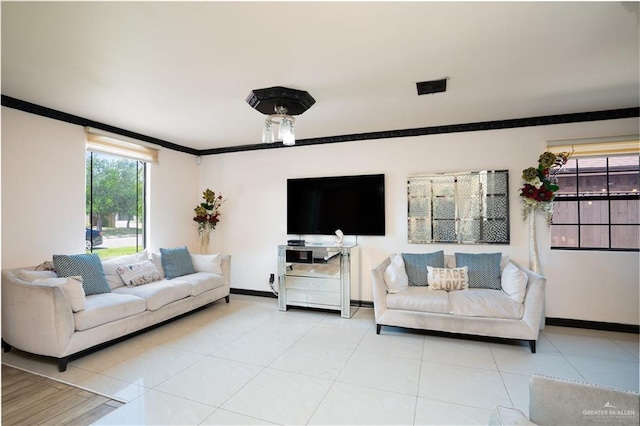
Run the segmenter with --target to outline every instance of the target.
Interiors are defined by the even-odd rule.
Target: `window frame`
[[[640,216],[636,223],[612,223],[612,211],[611,207],[613,201],[640,200],[640,191],[636,192],[635,195],[629,193],[619,195],[611,194],[610,190],[611,182],[610,177],[621,172],[636,172],[640,174],[640,168],[616,169],[611,170],[610,163],[610,159],[616,157],[620,157],[620,155],[600,155],[591,157],[581,157],[575,158],[576,162],[575,172],[569,173],[564,173],[570,175],[575,178],[576,189],[574,195],[569,195],[557,194],[554,200],[554,204],[568,202],[576,202],[576,222],[557,223],[554,221],[551,225],[551,233],[550,250],[594,251],[631,252],[639,252],[640,248],[634,248],[612,247],[612,226],[620,227],[629,226],[640,226]],[[581,172],[580,167],[580,160],[586,160],[589,159],[605,159],[605,168],[603,172],[606,177],[606,194],[590,195],[581,195],[580,190],[580,177],[592,175],[598,172]],[[607,201],[607,223],[599,223],[583,222],[581,218],[581,203],[591,201]],[[582,226],[602,226],[607,228],[608,242],[608,247],[582,247]],[[574,226],[577,230],[577,238],[578,246],[574,247],[558,246],[553,245],[553,226]],[[640,164],[640,156],[634,155],[622,155],[625,157],[638,157]],[[559,178],[563,173],[561,172]]]
[[[93,229],[98,224],[94,224],[93,197],[93,179],[94,175],[93,171],[94,159],[95,154],[107,156],[136,162],[136,184],[140,176],[142,176],[142,220],[143,224],[142,231],[142,247],[140,247],[137,228],[136,229],[136,244],[135,242],[136,253],[140,253],[146,249],[148,244],[147,197],[148,173],[149,171],[147,162],[142,160],[120,155],[87,148],[86,153],[90,155],[84,159],[90,162],[89,185],[89,196],[91,203],[89,210],[89,229]],[[136,191],[136,206],[140,201],[140,196],[139,191]],[[87,252],[94,253],[95,249],[93,246]],[[142,167],[141,171],[138,169]]]

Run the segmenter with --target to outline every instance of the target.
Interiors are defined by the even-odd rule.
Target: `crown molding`
[[[343,135],[304,139],[297,139],[295,146],[285,146],[280,142],[269,144],[251,144],[199,150],[133,132],[28,102],[8,96],[1,95],[1,105],[7,107],[85,127],[89,126],[94,128],[151,143],[173,150],[199,156],[282,148],[292,148],[306,146],[381,139],[411,137],[442,134],[507,129],[550,125],[609,120],[640,117],[640,107],[552,115],[448,125]]]
[[[15,98],[3,95],[1,97],[1,105],[26,112],[84,127],[89,127],[153,144],[169,149],[185,153],[196,155],[201,155],[199,150],[187,147],[177,144],[148,136],[133,132],[106,124],[84,118]]]

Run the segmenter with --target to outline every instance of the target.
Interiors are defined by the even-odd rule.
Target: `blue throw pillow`
[[[455,253],[456,263],[456,267],[460,267],[467,266],[468,270],[469,288],[481,288],[501,290],[501,275],[500,264],[502,253],[469,254],[467,253]]]
[[[59,277],[82,276],[82,285],[86,296],[94,294],[111,293],[110,287],[106,280],[103,269],[101,260],[97,254],[78,254],[76,255],[53,255],[53,262]]]
[[[409,285],[416,286],[428,286],[427,277],[428,273],[427,266],[431,266],[437,268],[444,268],[444,251],[437,251],[439,252],[427,253],[402,253],[402,257],[405,264],[405,268],[409,281]]]
[[[196,272],[193,266],[191,256],[186,246],[183,247],[166,249],[167,248],[160,248],[162,266],[167,280]]]

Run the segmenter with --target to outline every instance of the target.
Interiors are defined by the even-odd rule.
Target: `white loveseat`
[[[26,281],[39,274],[28,271],[35,271],[35,267],[2,270],[2,342],[5,353],[13,347],[26,352],[57,358],[60,372],[65,371],[70,357],[88,349],[144,329],[208,304],[223,298],[229,303],[230,285],[230,255],[191,255],[196,272],[171,279],[166,279],[158,254],[140,254],[123,256],[102,262],[103,271],[111,291],[101,294],[85,295],[84,290],[66,286],[72,281],[61,285],[50,284],[57,279]],[[157,267],[161,279],[141,285],[127,286],[116,271],[117,267],[142,260],[149,259]]]
[[[378,335],[384,325],[477,336],[484,336],[528,341],[534,354],[539,331],[544,326],[544,300],[546,279],[514,263],[502,259],[502,272],[510,262],[510,270],[516,267],[526,275],[525,286],[522,290],[522,302],[516,301],[502,290],[479,288],[470,288],[460,291],[433,290],[427,285],[415,286],[411,285],[401,291],[389,292],[389,286],[385,281],[385,275],[396,255],[391,255],[372,270],[374,309]],[[446,266],[454,267],[453,256],[446,256]]]

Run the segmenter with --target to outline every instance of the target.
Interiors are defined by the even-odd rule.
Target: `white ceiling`
[[[2,2],[2,94],[195,149],[207,149],[259,143],[264,117],[245,102],[250,90],[279,85],[308,91],[317,103],[295,121],[297,139],[633,107],[639,106],[639,26],[638,3],[602,2],[200,2]],[[448,77],[447,93],[417,96],[415,82]]]

